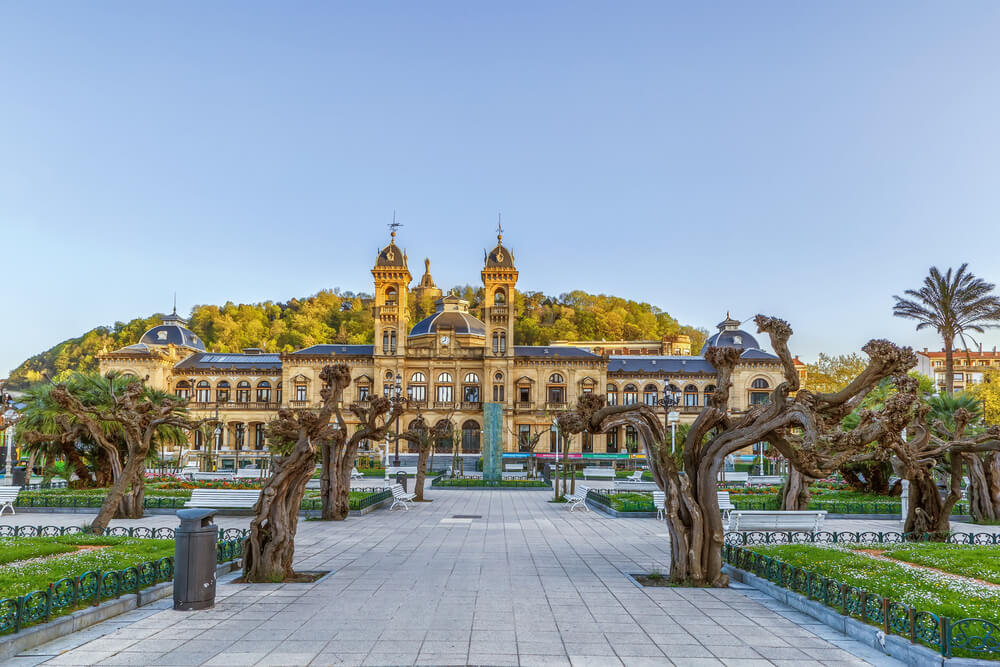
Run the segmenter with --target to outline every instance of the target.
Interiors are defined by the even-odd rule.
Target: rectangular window
[[[581,433],[582,442],[581,447],[583,452],[593,452],[593,437],[591,433],[587,431]]]
[[[519,386],[519,402],[524,403],[530,403],[530,387],[526,386]]]
[[[698,404],[698,395],[695,393],[688,393],[684,395],[684,405],[687,407],[696,407]],[[766,396],[769,394],[765,393],[763,394]]]
[[[449,403],[453,401],[453,387],[450,385],[439,385],[437,388],[436,401],[440,403]]]
[[[426,402],[426,385],[410,385],[408,388],[408,395],[411,400],[420,403]]]
[[[271,392],[270,389],[257,389],[257,402],[262,403],[266,403],[270,401],[270,396]]]
[[[479,385],[469,385],[464,387],[463,391],[464,395],[464,401],[468,403],[476,403],[480,402]]]
[[[617,405],[618,401],[618,392],[607,392],[607,405],[612,406]]]
[[[750,405],[761,405],[769,403],[770,396],[769,392],[752,392],[750,396]]]
[[[564,388],[560,387],[548,387],[548,403],[564,403],[565,399]]]
[[[549,431],[549,452],[557,452],[557,435],[555,431]]]
[[[236,393],[238,403],[248,403],[250,398],[250,389],[238,389]]]
[[[368,401],[370,396],[370,387],[367,385],[363,385],[358,387],[358,401]]]
[[[504,402],[504,385],[494,385],[493,390],[493,402]]]
[[[206,403],[210,401],[210,390],[206,388],[207,389],[197,389],[196,394],[196,402],[202,403]]]
[[[296,401],[307,401],[307,387],[304,385],[296,385]]]
[[[177,389],[175,392],[176,395],[181,398],[190,398],[190,389]]]

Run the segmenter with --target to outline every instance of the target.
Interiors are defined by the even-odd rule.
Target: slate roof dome
[[[470,335],[485,336],[485,324],[474,316],[468,313],[468,302],[454,295],[447,295],[436,302],[437,312],[418,322],[410,331],[409,337],[438,333],[439,330],[447,330],[456,335]]]
[[[179,347],[186,347],[200,351],[206,351],[205,346],[201,339],[187,327],[187,322],[174,311],[171,315],[164,317],[162,324],[152,328],[143,334],[138,343],[148,346],[164,346],[172,344]]]
[[[757,340],[749,333],[739,328],[740,322],[730,317],[727,312],[727,318],[718,324],[718,332],[708,337],[700,353],[703,357],[709,347],[732,347],[740,349],[753,349],[760,350],[760,346]]]
[[[498,233],[498,243],[493,250],[487,253],[485,260],[485,268],[514,268],[514,259],[510,250],[502,246],[502,234]]]
[[[397,267],[402,268],[407,266],[405,252],[399,249],[397,245],[393,241],[379,252],[375,265],[377,267]]]

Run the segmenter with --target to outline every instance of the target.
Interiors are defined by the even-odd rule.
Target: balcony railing
[[[567,409],[567,403],[560,401],[549,401],[545,404],[547,410],[563,410]]]
[[[213,410],[217,407],[221,410],[276,410],[281,406],[276,402],[237,402],[233,401],[221,402],[212,402],[195,402],[191,404],[192,409],[207,410]]]
[[[516,411],[529,411],[533,409],[533,401],[518,401],[514,403]]]
[[[476,401],[463,401],[461,404],[461,409],[466,410],[482,410],[482,402]]]
[[[454,407],[455,403],[451,401],[434,401],[433,406],[436,409],[450,409]]]
[[[292,408],[308,408],[311,402],[307,400],[294,400],[289,402]]]

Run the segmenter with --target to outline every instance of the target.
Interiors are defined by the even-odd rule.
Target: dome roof
[[[504,247],[498,242],[497,246],[486,255],[485,268],[514,268],[514,259],[510,250]]]
[[[700,353],[703,357],[709,347],[732,347],[740,349],[760,349],[758,341],[749,333],[739,328],[740,322],[732,318],[727,313],[727,318],[718,324],[718,332],[708,337]]]
[[[436,302],[438,309],[436,313],[418,322],[409,333],[410,337],[437,333],[440,330],[448,330],[457,335],[465,334],[470,335],[485,336],[485,324],[480,320],[466,311],[469,303],[453,295],[447,295]]]
[[[190,348],[201,351],[205,351],[205,346],[201,339],[186,327],[187,323],[175,313],[164,318],[162,324],[154,327],[144,333],[138,343],[150,346],[165,346],[171,344]]]
[[[406,267],[406,257],[404,252],[399,249],[397,245],[393,241],[379,252],[375,265],[377,267]]]

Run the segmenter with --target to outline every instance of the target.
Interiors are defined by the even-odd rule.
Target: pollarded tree
[[[429,428],[419,407],[417,407],[417,417],[411,421],[407,430],[391,438],[404,440],[412,444],[417,448],[418,454],[417,470],[414,491],[416,501],[424,501],[423,495],[428,459],[438,440],[453,440],[455,429],[450,416],[439,420],[433,427]]]
[[[532,478],[536,476],[536,461],[534,454],[536,448],[540,441],[542,436],[550,431],[552,427],[546,426],[536,429],[530,428],[525,432],[516,432],[508,428],[508,431],[517,439],[518,447],[518,451],[523,452],[528,454],[527,460],[528,462],[526,476]]]
[[[917,362],[912,351],[881,340],[870,341],[864,349],[870,359],[867,367],[845,388],[835,393],[815,393],[799,389],[799,376],[787,345],[792,330],[784,320],[757,315],[756,322],[760,331],[768,334],[772,347],[782,363],[784,379],[771,393],[770,402],[737,415],[729,414],[729,400],[733,372],[738,363],[740,349],[710,347],[705,357],[717,371],[717,389],[689,429],[680,451],[681,467],[676,464],[664,437],[663,428],[654,411],[646,405],[604,406],[601,398],[592,394],[581,397],[577,410],[559,417],[560,427],[599,433],[624,425],[637,429],[657,485],[666,492],[667,524],[670,537],[670,579],[679,584],[727,586],[728,578],[722,574],[721,550],[724,534],[717,498],[717,476],[726,456],[760,441],[768,442],[805,475],[817,477],[858,455],[870,444],[904,428],[910,415],[891,402],[880,411],[866,412],[856,430],[844,431],[839,423],[879,381],[886,377],[901,377]]]

